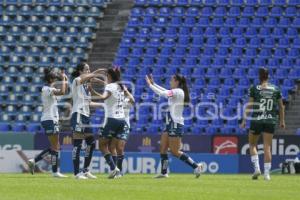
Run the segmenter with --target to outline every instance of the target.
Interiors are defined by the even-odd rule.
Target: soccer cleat
[[[199,167],[195,168],[194,173],[196,176],[196,178],[199,178],[203,170],[203,165],[202,164],[198,164],[198,166]]]
[[[255,170],[255,171],[252,176],[252,177],[253,180],[257,180],[260,175],[261,175],[261,171],[259,170]]]
[[[92,174],[90,174],[92,173],[88,171],[84,173],[84,176],[90,179],[97,179],[97,177]]]
[[[28,165],[30,173],[33,175],[34,173],[35,167],[35,163],[34,159],[29,159],[28,161]]]
[[[154,178],[158,179],[163,178],[169,178],[169,175],[167,174],[159,174],[154,177]]]
[[[265,174],[264,176],[264,180],[268,181],[272,180],[271,179],[269,174]]]
[[[89,179],[81,172],[79,173],[74,177],[79,180],[82,180]]]
[[[59,178],[66,178],[69,176],[66,176],[60,173],[61,172],[57,172],[52,174],[54,176],[52,177]]]
[[[117,167],[112,171],[110,172],[108,178],[110,179],[114,179],[119,173],[120,175],[120,171]]]

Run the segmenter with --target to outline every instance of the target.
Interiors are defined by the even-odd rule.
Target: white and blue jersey
[[[72,113],[71,124],[74,132],[81,133],[92,133],[92,131],[90,123],[90,108],[89,108],[91,100],[91,94],[88,88],[88,87],[87,83],[80,84],[82,78],[78,77],[73,80],[72,85],[72,98],[73,102]]]
[[[168,99],[168,112],[166,116],[166,127],[165,131],[168,132],[169,136],[173,136],[177,137],[177,136],[181,137],[183,133],[184,120],[183,116],[184,106],[184,100],[185,96],[184,92],[181,88],[177,88],[169,90],[166,89],[156,84],[150,86],[150,87],[155,93]]]
[[[59,116],[57,104],[57,98],[54,94],[55,91],[59,91],[56,88],[47,86],[44,86],[42,89],[41,99],[42,101],[43,109],[41,118],[41,122],[42,126],[45,130],[46,134],[56,134],[59,132],[59,128],[58,124],[59,120]]]
[[[109,93],[111,94],[109,98],[108,98],[104,101],[105,107],[105,119],[103,131],[102,130],[101,136],[106,138],[110,138],[114,137],[118,139],[125,140],[127,140],[128,137],[125,130],[128,126],[126,123],[125,118],[124,107],[125,97],[124,92],[119,85],[120,84],[115,83],[111,83],[106,85],[105,89],[105,93]]]

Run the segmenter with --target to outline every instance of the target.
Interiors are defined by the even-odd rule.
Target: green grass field
[[[37,174],[33,176],[26,174],[0,174],[0,200],[81,200],[98,200],[102,199],[131,200],[136,199],[140,200],[149,199],[153,200],[164,199],[197,200],[201,199],[206,200],[235,200],[257,200],[261,199],[276,200],[294,200],[299,199],[300,191],[300,177],[296,175],[273,175],[270,182],[264,181],[262,177],[256,181],[251,180],[249,175],[203,175],[199,179],[195,179],[193,175],[172,174],[169,179],[152,179],[153,175],[127,175],[120,179],[108,180],[106,175],[98,175],[98,180],[75,180],[74,178],[60,179],[55,179],[47,174]]]

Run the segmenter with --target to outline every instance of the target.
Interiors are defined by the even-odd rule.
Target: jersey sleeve
[[[172,92],[172,97],[179,98],[177,97],[181,97],[184,98],[184,94],[183,90],[179,89],[171,89],[173,90],[168,90]]]
[[[46,89],[45,92],[47,96],[53,96],[54,94],[54,92],[59,91],[55,88],[50,88],[50,87]]]
[[[110,84],[109,84],[105,86],[105,91],[108,92],[113,93],[115,89],[114,85]]]
[[[255,96],[255,86],[253,86],[249,88],[248,92],[248,96],[254,98]]]

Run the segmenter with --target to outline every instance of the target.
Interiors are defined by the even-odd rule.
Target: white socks
[[[253,164],[255,171],[259,171],[260,170],[259,159],[258,155],[254,155],[252,156],[251,157],[251,161]]]
[[[264,173],[265,175],[269,175],[270,173],[271,167],[271,163],[264,163]]]

